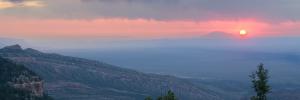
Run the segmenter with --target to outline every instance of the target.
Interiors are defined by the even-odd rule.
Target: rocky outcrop
[[[41,78],[35,76],[33,77],[26,77],[22,75],[18,77],[16,82],[10,82],[10,85],[14,87],[14,88],[21,89],[26,91],[30,91],[32,94],[33,95],[38,97],[42,97],[44,92],[43,85],[43,81],[39,79]]]
[[[22,65],[16,64],[10,60],[6,59],[4,59],[0,57],[0,92],[1,90],[0,96],[0,100],[52,100],[50,96],[44,94],[43,80],[36,74]],[[13,49],[16,50],[18,49]]]
[[[38,76],[37,76],[30,73],[33,73],[26,70],[21,70],[23,71],[20,71],[18,76],[12,77],[12,79],[8,82],[10,86],[14,87],[14,88],[23,90],[28,91],[29,91],[33,94],[32,95],[40,97],[43,96],[44,91],[43,87],[43,83],[42,79]]]

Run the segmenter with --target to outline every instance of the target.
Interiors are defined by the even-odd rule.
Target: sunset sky
[[[249,33],[249,37],[274,36],[296,36],[300,35],[300,0],[0,0],[0,31],[1,37],[30,38],[91,38],[100,37],[118,38],[122,37],[131,38],[156,38],[179,37],[187,37],[202,36],[214,32],[223,32],[238,36],[240,30],[244,29]]]

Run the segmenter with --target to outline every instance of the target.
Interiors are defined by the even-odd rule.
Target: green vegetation
[[[39,78],[32,78],[38,76],[33,72],[24,67],[24,66],[13,63],[9,60],[1,58],[0,59],[0,100],[52,100],[49,96],[45,95],[37,96],[32,93],[33,92],[25,89],[18,89],[12,86],[14,84],[21,84],[25,82],[36,81],[41,81],[41,79]],[[31,79],[35,79],[36,80],[31,80]]]
[[[250,76],[252,80],[251,83],[252,81],[254,91],[256,92],[256,96],[252,96],[251,99],[252,100],[267,100],[267,95],[270,91],[271,88],[270,87],[268,84],[268,80],[269,78],[268,74],[268,70],[264,68],[264,65],[262,64],[261,63],[258,67],[257,71],[251,74]]]
[[[178,100],[175,95],[171,90],[169,90],[166,95],[158,97],[157,100]],[[144,99],[146,100],[154,100],[149,96]]]
[[[149,96],[144,99],[146,100],[154,100]]]
[[[31,91],[28,91],[14,88],[8,85],[5,85],[1,84],[0,87],[0,91],[1,91],[0,95],[0,99],[3,100],[52,100],[52,98],[46,95],[42,96],[43,97],[38,97],[31,94]]]

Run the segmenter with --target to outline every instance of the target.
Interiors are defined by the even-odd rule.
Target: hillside
[[[0,46],[1,48],[8,45],[18,44],[27,45],[27,42],[21,39],[8,38],[0,37]]]
[[[169,89],[173,90],[178,96],[181,100],[222,100],[213,92],[207,89],[201,88],[191,83],[184,79],[177,78],[172,76],[161,75],[151,74],[147,74],[128,69],[125,69],[101,62],[90,60],[72,57],[64,56],[57,54],[42,53],[42,52],[32,49],[27,49],[23,50],[19,45],[14,45],[0,49],[0,56],[10,59],[20,64],[24,64],[28,68],[36,73],[45,79],[46,84],[46,88],[49,92],[56,100],[89,100],[141,100],[147,96],[158,96],[160,95]]]
[[[43,84],[43,80],[37,75],[33,72],[29,70],[23,66],[22,65],[18,65],[6,59],[0,58],[0,92],[1,90],[0,96],[0,100],[53,100],[45,94],[44,93]]]

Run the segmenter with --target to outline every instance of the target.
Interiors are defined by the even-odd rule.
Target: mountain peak
[[[38,54],[43,53],[39,51],[34,49],[30,48],[23,49],[19,44],[14,44],[16,45],[7,46],[1,49],[0,50],[1,52],[12,53],[19,53],[34,54]]]
[[[32,53],[42,53],[40,51],[30,48],[25,49],[24,51]]]
[[[7,46],[1,49],[4,50],[9,50],[18,51],[22,51],[23,50],[21,46],[18,44],[14,44],[16,45]]]
[[[232,34],[224,32],[218,31],[214,31],[216,32],[212,32],[206,35],[205,36],[205,37],[210,38],[231,38],[234,36]]]

